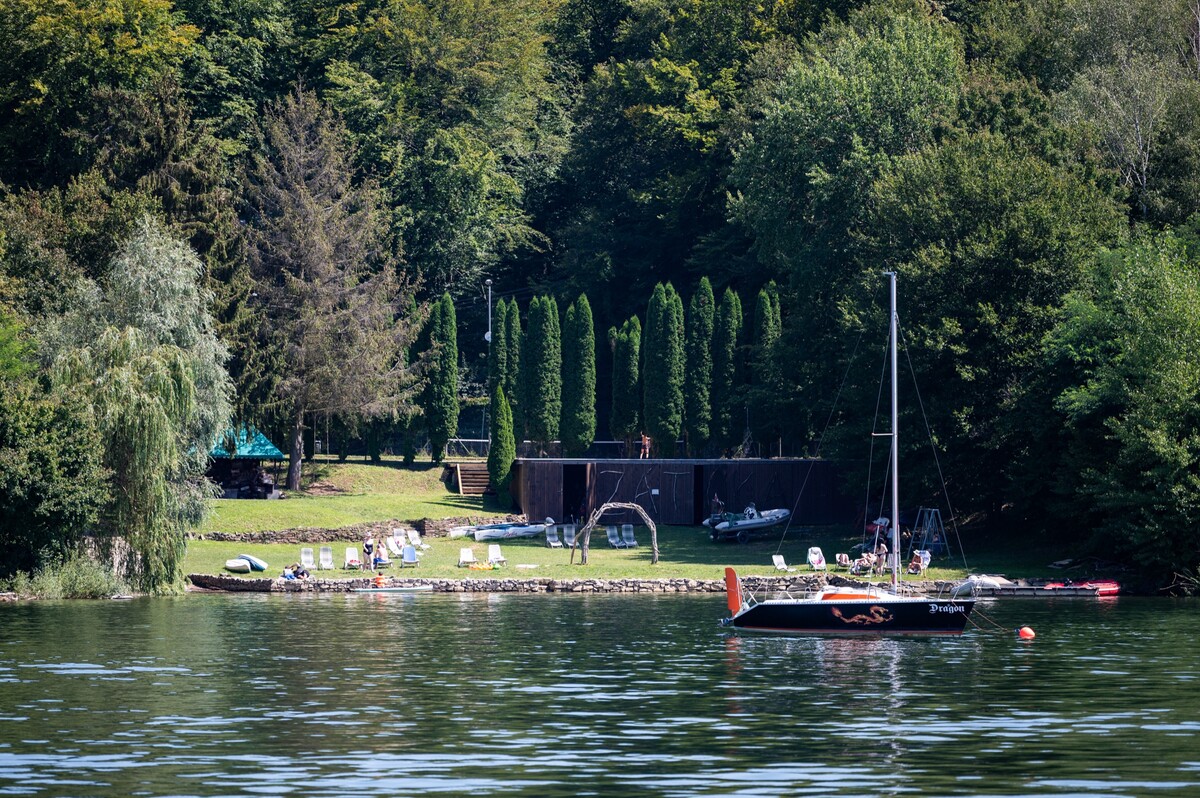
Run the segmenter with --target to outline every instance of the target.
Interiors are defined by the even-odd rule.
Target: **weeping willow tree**
[[[122,564],[127,579],[145,592],[169,592],[181,586],[189,512],[187,494],[177,489],[190,454],[181,431],[193,423],[197,412],[194,376],[187,353],[175,345],[154,343],[139,329],[109,327],[91,345],[69,351],[55,367],[54,382],[59,386],[83,386],[99,430],[104,451],[103,464],[111,475],[110,498],[101,512],[102,541],[107,544],[107,552]]]
[[[209,308],[213,297],[202,288],[203,267],[191,249],[149,218],[137,222],[132,236],[110,263],[104,284],[87,286],[77,307],[44,329],[42,340],[57,385],[80,393],[100,432],[104,465],[110,473],[110,494],[98,517],[99,538],[136,588],[149,593],[171,592],[181,587],[187,528],[202,521],[211,487],[204,477],[208,454],[221,431],[229,427],[232,387],[225,365],[229,353],[217,338]]]

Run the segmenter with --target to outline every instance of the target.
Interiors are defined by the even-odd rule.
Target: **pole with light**
[[[487,301],[488,305],[488,330],[484,337],[488,345],[487,358],[487,363],[489,374],[493,366],[491,355],[492,331],[492,286],[493,282],[489,277],[485,282],[488,297]],[[484,412],[484,424],[485,430],[484,437],[490,440],[490,430],[488,430],[487,405],[485,405]],[[491,391],[489,389],[488,393],[489,403]]]

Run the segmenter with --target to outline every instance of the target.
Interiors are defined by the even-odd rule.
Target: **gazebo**
[[[225,498],[278,498],[280,493],[276,486],[275,476],[267,474],[262,465],[263,461],[273,461],[276,467],[285,459],[284,453],[257,429],[250,427],[229,430],[219,437],[209,453],[211,461],[207,476],[222,487]]]

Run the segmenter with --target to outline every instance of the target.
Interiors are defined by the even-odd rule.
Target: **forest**
[[[1200,0],[106,0],[0,0],[0,356],[0,576],[62,560],[87,537],[147,592],[178,590],[187,531],[207,512],[206,452],[231,425],[258,425],[292,452],[288,484],[298,484],[306,434],[331,425],[378,456],[382,441],[410,456],[421,441],[440,459],[464,404],[490,408],[493,475],[502,478],[516,439],[578,453],[597,437],[628,441],[648,431],[659,456],[824,456],[844,462],[851,477],[888,471],[866,447],[878,404],[887,301],[882,271],[898,273],[901,295],[906,503],[954,501],[947,513],[985,528],[1034,530],[1137,567],[1160,582],[1197,582],[1200,564]]]

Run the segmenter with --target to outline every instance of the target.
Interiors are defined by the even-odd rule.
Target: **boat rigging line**
[[[850,374],[858,351],[866,331],[864,326],[860,331],[851,355],[847,362],[847,367],[829,410],[826,421],[818,438],[816,450],[814,456],[819,458],[824,439],[832,423],[833,417]],[[798,492],[787,521],[781,534],[777,548],[775,553],[780,553],[785,539],[792,522],[796,518],[799,504],[812,471],[811,465],[806,472],[805,477]]]

